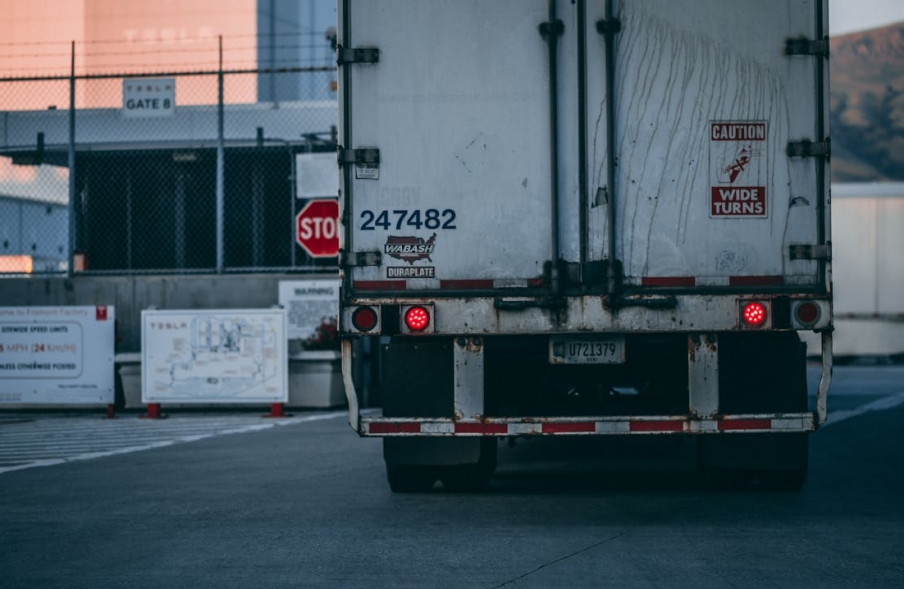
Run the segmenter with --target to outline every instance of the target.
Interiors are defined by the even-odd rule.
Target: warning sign
[[[767,140],[767,122],[756,121],[752,122],[710,122],[710,217],[733,217],[764,218],[768,216],[766,181],[768,177],[768,170],[766,154]]]

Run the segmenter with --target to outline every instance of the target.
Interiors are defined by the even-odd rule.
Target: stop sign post
[[[334,257],[338,255],[339,247],[338,222],[339,209],[337,200],[326,199],[309,201],[296,216],[296,241],[310,256],[318,258],[327,257]]]

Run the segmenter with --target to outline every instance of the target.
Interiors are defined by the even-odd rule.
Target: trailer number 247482
[[[394,210],[384,210],[380,211],[362,210],[360,214],[361,223],[359,228],[363,231],[372,231],[378,229],[389,230],[394,226],[395,230],[400,230],[404,227],[409,227],[419,230],[423,228],[432,230],[437,229],[456,229],[456,212],[451,209],[442,210],[432,209],[420,210],[398,209]]]

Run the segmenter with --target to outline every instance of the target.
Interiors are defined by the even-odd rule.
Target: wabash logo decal
[[[423,238],[411,236],[389,236],[384,248],[384,253],[391,257],[405,261],[412,265],[419,260],[433,261],[430,257],[434,250],[434,245],[436,237],[435,232],[426,242]]]
[[[768,169],[766,156],[767,142],[767,126],[764,121],[746,122],[710,122],[710,175],[711,183],[709,199],[711,217],[733,217],[764,218],[768,216],[766,183],[768,178]]]

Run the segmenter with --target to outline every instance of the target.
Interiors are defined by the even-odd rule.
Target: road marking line
[[[826,422],[822,427],[836,424],[848,419],[862,415],[869,412],[887,410],[898,406],[904,403],[904,391],[900,393],[882,398],[870,403],[851,410],[843,410],[831,412],[828,414]]]
[[[345,411],[334,412],[280,420],[274,419],[262,424],[255,424],[221,430],[209,433],[181,435],[171,439],[154,442],[142,445],[97,452],[89,452],[67,457],[51,459],[45,459],[7,467],[0,467],[0,474],[37,467],[58,465],[70,462],[93,459],[166,447],[181,443],[187,443],[224,435],[254,432],[272,428],[331,419],[347,415]]]

